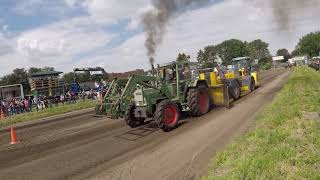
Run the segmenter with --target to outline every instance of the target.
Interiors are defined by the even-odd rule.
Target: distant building
[[[33,95],[33,96],[37,97],[42,96],[53,96],[63,94],[65,93],[65,86],[64,81],[63,81],[59,79],[59,75],[63,73],[62,72],[54,71],[50,71],[46,72],[41,72],[33,74],[29,77],[29,81]]]
[[[127,78],[133,75],[137,75],[135,74],[141,75],[145,73],[143,69],[137,69],[137,70],[121,73],[110,73],[109,75],[111,79],[118,78]]]
[[[288,59],[288,63],[292,65],[293,63],[294,65],[294,61],[292,57],[291,59]]]
[[[285,56],[276,56],[272,58],[273,60],[273,65],[276,67],[280,67],[284,65],[285,63],[286,65],[286,61],[284,57]]]
[[[306,56],[297,56],[293,58],[293,61],[296,65],[300,66],[298,65],[303,65],[308,64],[308,57]]]
[[[23,86],[20,84],[13,84],[15,85],[0,86],[0,98],[6,100],[7,98],[7,100],[15,98],[24,98]]]

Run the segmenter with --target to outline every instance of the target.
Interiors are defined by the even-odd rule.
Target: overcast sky
[[[53,66],[57,70],[67,72],[76,67],[94,67],[99,66],[103,67],[109,72],[118,72],[142,68],[148,68],[149,64],[144,46],[145,37],[140,22],[141,14],[153,8],[149,0],[0,0],[0,76],[11,72],[16,67],[35,67]],[[293,50],[300,37],[308,32],[320,30],[320,7],[310,4],[305,7],[284,7],[287,11],[291,20],[287,29],[280,29],[273,14],[274,10],[268,0],[213,0],[209,5],[197,8],[183,13],[171,20],[167,29],[163,42],[159,48],[156,59],[156,64],[174,60],[179,52],[189,53],[195,61],[198,49],[211,44],[217,44],[226,39],[233,38],[249,41],[259,38],[269,43],[272,54],[279,48],[286,48]]]

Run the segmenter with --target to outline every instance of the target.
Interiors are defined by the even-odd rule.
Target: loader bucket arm
[[[156,78],[157,77],[149,76],[138,75],[134,75],[127,79],[116,79],[111,83],[110,88],[106,94],[102,103],[102,104],[104,108],[104,114],[108,117],[113,119],[117,119],[123,117],[126,111],[132,100],[133,96],[138,84],[145,87],[152,88],[157,88],[150,82],[155,82]]]
[[[132,76],[131,76],[125,87],[120,99],[119,100],[120,109],[124,112],[125,111],[126,111],[132,100],[134,92],[136,91],[137,87],[137,85],[140,85],[149,88],[153,88],[158,89],[158,88],[150,82],[156,82],[156,78],[152,76],[136,75]]]
[[[108,90],[103,99],[102,102],[99,103],[96,108],[96,114],[99,115],[106,115],[110,117],[112,113],[113,115],[116,110],[116,102],[118,98],[120,98],[121,93],[122,95],[122,88],[123,90],[128,81],[128,79],[116,79],[118,78],[114,79],[110,85]]]

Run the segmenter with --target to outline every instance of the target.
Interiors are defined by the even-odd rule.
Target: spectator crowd
[[[59,95],[60,96],[52,96],[48,97],[44,96],[34,97],[30,97],[21,99],[21,98],[4,99],[0,99],[0,105],[1,113],[3,113],[6,117],[29,112],[35,111],[39,111],[50,108],[55,107],[53,106],[58,107],[60,103],[60,105],[64,105],[73,104],[80,100],[85,101],[86,97],[88,99],[93,99],[93,100],[97,99],[97,93],[91,90],[91,91],[86,92],[82,92],[77,94],[72,91],[68,91],[67,93]]]

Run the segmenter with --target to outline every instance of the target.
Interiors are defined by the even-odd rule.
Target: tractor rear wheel
[[[209,113],[208,112],[210,108],[210,99],[208,89],[206,86],[200,86],[192,90],[191,88],[188,92],[188,94],[187,99],[189,107],[191,111],[192,116],[197,117],[201,116],[207,113]]]
[[[135,105],[129,105],[129,106],[126,113],[125,117],[124,117],[126,124],[132,128],[135,128],[141,125],[142,123],[142,122],[138,120],[135,116],[134,111],[135,109]]]
[[[256,86],[254,78],[252,78],[251,81],[250,87],[250,91],[253,92],[256,88]]]
[[[180,116],[180,111],[175,103],[173,103],[168,100],[164,100],[157,105],[156,110],[154,115],[154,119],[158,125],[159,128],[166,132],[170,131],[175,128],[177,127],[179,118]]]

